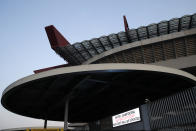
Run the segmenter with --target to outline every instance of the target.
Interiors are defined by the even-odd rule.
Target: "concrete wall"
[[[104,52],[91,58],[82,64],[100,63],[147,63],[152,63],[163,60],[167,59],[171,59],[172,58],[168,58],[169,56],[166,58],[153,58],[152,62],[148,61],[150,60],[145,61],[145,58],[142,58],[144,59],[140,61],[134,60],[130,60],[135,58],[133,57],[144,57],[148,55],[156,55],[156,53],[160,53],[163,52],[163,55],[171,55],[170,49],[171,51],[172,49],[174,57],[173,58],[178,57],[182,57],[179,55],[185,55],[183,56],[191,55],[195,55],[196,53],[196,29],[194,28],[192,29],[183,31],[169,34],[156,37],[139,41],[134,42],[126,45],[120,46]],[[157,54],[157,57],[165,57],[163,56],[158,56]],[[182,49],[183,50],[185,51],[183,53]],[[129,57],[128,59],[125,57]]]

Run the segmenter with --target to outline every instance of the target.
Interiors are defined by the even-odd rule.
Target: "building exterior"
[[[78,83],[76,87],[86,88],[84,86],[107,85],[105,86],[118,87],[111,82],[118,81],[119,87],[123,84],[123,79],[127,78],[126,90],[121,90],[127,96],[116,100],[119,106],[121,101],[129,111],[119,114],[109,113],[115,111],[124,111],[123,107],[115,107],[115,104],[110,103],[112,107],[107,106],[107,102],[100,102],[99,100],[104,101],[103,97],[95,99],[101,107],[103,103],[109,110],[105,114],[101,112],[104,108],[97,108],[96,104],[92,100],[88,92],[85,97],[77,98],[77,95],[73,96],[77,99],[92,101],[83,109],[83,113],[89,112],[90,115],[86,116],[77,112],[79,102],[75,106],[71,105],[71,111],[73,115],[69,119],[74,122],[81,119],[83,123],[88,120],[89,130],[158,130],[162,131],[167,130],[196,130],[196,85],[195,81],[196,69],[196,14],[184,16],[180,18],[175,18],[168,21],[162,21],[157,24],[151,24],[147,26],[143,26],[136,29],[129,29],[128,24],[124,16],[125,30],[116,34],[112,34],[93,39],[71,44],[62,36],[54,26],[49,26],[45,28],[52,48],[58,55],[68,62],[68,64],[36,70],[34,75],[27,77],[15,82],[6,89],[3,94],[2,103],[8,110],[19,114],[36,118],[44,119],[63,120],[62,116],[51,114],[45,117],[42,113],[45,108],[41,109],[44,104],[50,100],[55,104],[53,112],[59,112],[54,109],[60,108],[59,113],[65,111],[65,121],[67,122],[66,112],[68,114],[68,109],[69,98],[62,101],[64,94],[61,97],[61,92],[60,88],[67,83],[73,81],[69,86]],[[36,106],[40,107],[35,109],[28,102],[35,99],[35,94],[47,92],[41,100]],[[29,99],[21,104],[20,101],[10,101],[15,98],[25,93],[30,95]],[[61,102],[52,101],[53,96],[48,91],[47,87],[52,85],[55,90],[49,89],[54,92],[57,91],[59,95],[54,97]],[[95,88],[93,93],[98,96],[95,92],[99,92],[106,93],[105,89]],[[13,107],[18,102],[22,105],[30,108],[26,110],[19,107]],[[104,96],[108,99],[118,93],[117,87],[113,95]],[[145,82],[150,82],[152,86],[146,85],[149,89],[145,89]],[[128,86],[133,86],[135,91],[131,92]],[[141,96],[145,90],[149,96]],[[65,109],[59,104],[66,103]],[[95,112],[94,120],[90,111]],[[137,97],[131,97],[135,93],[139,93]],[[166,92],[159,92],[159,87]],[[100,82],[100,71],[103,75]],[[52,79],[59,75],[59,79]],[[176,69],[171,69],[166,67],[171,67]],[[132,81],[135,76],[137,76],[132,83]],[[126,91],[130,91],[130,96]],[[152,90],[156,90],[153,95]],[[126,78],[127,73],[127,69],[129,74]],[[35,87],[41,87],[36,90]],[[158,66],[166,66],[164,67],[155,67]],[[140,86],[141,90],[137,90]],[[158,97],[165,93],[162,97]],[[72,79],[73,75],[76,78]],[[51,84],[52,80],[55,82]],[[103,63],[109,63],[104,65]],[[131,72],[136,72],[135,74]],[[138,101],[134,104],[132,103]]]
[[[66,43],[64,45],[56,43],[56,47],[51,39],[52,36],[49,32],[52,28],[54,32],[58,34],[53,26],[46,27],[46,31],[53,49],[58,54],[70,64],[67,66],[85,64],[117,63],[137,63],[158,65],[175,68],[186,71],[196,76],[196,14],[192,15],[186,15],[180,18],[175,18],[168,21],[162,21],[157,24],[151,24],[147,26],[143,26],[136,29],[129,29],[125,17],[125,32],[120,32],[116,34],[112,34],[72,44]],[[196,89],[193,88],[188,90],[177,93],[173,95],[153,102],[149,102],[146,104],[140,106],[141,117],[142,121],[113,128],[112,125],[112,115],[91,125],[96,127],[98,129],[137,130],[182,130],[189,129],[196,130],[196,107],[195,103],[196,97]]]

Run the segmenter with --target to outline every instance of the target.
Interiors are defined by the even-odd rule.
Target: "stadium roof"
[[[91,58],[95,56],[111,49],[137,41],[138,41],[155,37],[182,31],[185,30],[191,29],[196,27],[196,14],[192,14],[194,15],[186,15],[180,18],[174,18],[168,21],[162,21],[157,24],[151,24],[147,26],[142,26],[136,29],[129,29],[125,18],[125,33],[124,31],[118,32],[120,33],[114,34],[114,33],[107,36],[102,36],[98,38],[93,38],[93,39],[75,43],[71,45],[56,29],[54,26],[50,26],[46,27],[46,30],[51,46],[55,51],[58,54],[64,59],[71,65],[78,65],[83,63]]]

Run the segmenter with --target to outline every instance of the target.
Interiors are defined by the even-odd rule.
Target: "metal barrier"
[[[156,101],[151,103],[150,102],[148,106],[149,108],[149,113],[150,125],[151,129],[155,130],[159,130],[163,131],[168,130],[176,130],[183,129],[196,130],[196,87],[194,87],[192,88],[173,95]]]
[[[95,127],[98,130],[141,130],[150,131],[148,130],[157,131],[196,131],[196,87],[194,87],[187,90],[182,91],[167,97],[151,102],[150,101],[145,104],[140,106],[140,111],[141,121],[131,123],[116,127],[112,127],[112,118],[110,117],[101,120],[100,123],[100,127],[96,127],[95,124],[92,130],[93,131]]]

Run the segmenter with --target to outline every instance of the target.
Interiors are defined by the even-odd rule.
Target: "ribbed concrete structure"
[[[97,55],[82,64],[99,63],[107,63],[111,62],[116,63],[153,63],[161,61],[163,61],[171,59],[176,59],[182,57],[190,56],[192,55],[196,55],[196,43],[195,45],[196,39],[196,28],[195,28],[188,30],[174,33],[161,36],[143,40],[135,42],[119,47],[110,50],[103,53],[99,55]]]
[[[100,63],[112,63],[110,62],[119,63],[151,63],[159,61],[163,61],[169,59],[173,59],[177,58],[196,54],[196,43],[195,45],[196,37],[195,39],[196,31],[196,14],[192,15],[187,15],[180,18],[175,18],[168,21],[162,21],[157,24],[151,24],[147,26],[143,26],[136,29],[131,29],[126,32],[122,31],[116,34],[110,34],[110,35],[83,41],[83,42],[74,43],[73,45],[67,45],[59,47],[55,49],[56,53],[73,65],[83,64]]]

